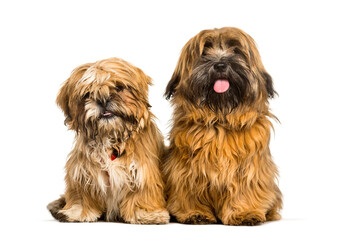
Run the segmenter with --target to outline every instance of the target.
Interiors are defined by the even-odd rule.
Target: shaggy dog
[[[188,41],[182,50],[178,63],[166,90],[165,96],[171,100],[174,109],[172,129],[170,133],[170,145],[166,155],[163,169],[167,186],[168,204],[167,209],[179,222],[198,224],[215,223],[218,219],[225,225],[253,225],[270,220],[276,220],[280,218],[279,211],[282,206],[282,198],[281,193],[275,181],[278,174],[277,168],[272,160],[269,148],[270,132],[272,125],[269,119],[275,117],[270,113],[268,99],[275,95],[272,79],[263,66],[259,53],[253,39],[246,33],[236,28],[225,27],[220,29],[204,30]]]
[[[140,69],[121,59],[112,58],[92,63],[82,65],[75,69],[68,80],[64,83],[57,97],[57,103],[63,111],[66,117],[65,124],[76,133],[75,145],[66,164],[66,188],[64,196],[48,205],[49,210],[55,218],[61,221],[80,222],[88,222],[97,221],[100,217],[110,221],[120,220],[128,223],[145,224],[164,224],[169,222],[169,214],[165,208],[164,191],[163,181],[159,169],[159,161],[163,152],[163,138],[153,120],[153,115],[150,111],[147,97],[148,86],[152,81]]]

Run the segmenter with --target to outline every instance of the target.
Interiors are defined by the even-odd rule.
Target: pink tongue
[[[111,116],[113,114],[111,112],[105,111],[103,115],[104,116]]]
[[[213,87],[214,91],[218,93],[222,93],[226,92],[229,88],[230,84],[229,84],[228,80],[224,80],[220,79],[218,81],[217,79]]]

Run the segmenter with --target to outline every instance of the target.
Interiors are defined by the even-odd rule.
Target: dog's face
[[[66,118],[65,122],[69,127],[85,137],[92,139],[108,135],[113,144],[116,144],[125,141],[130,135],[132,131],[142,129],[149,115],[149,104],[147,98],[148,86],[151,82],[150,78],[143,73],[140,69],[135,67],[127,62],[117,58],[111,58],[94,63],[84,64],[75,69],[69,79],[65,82],[60,91],[57,98],[57,104],[61,107],[65,114]]]
[[[220,112],[226,114],[243,104],[249,105],[258,100],[262,101],[266,101],[268,97],[273,97],[275,93],[271,77],[265,70],[261,61],[260,56],[253,39],[247,34],[236,28],[220,28],[222,29],[204,30],[190,40],[184,47],[174,73],[166,89],[165,95],[168,99],[176,95],[184,98],[190,103],[199,106],[205,106],[216,112]]]

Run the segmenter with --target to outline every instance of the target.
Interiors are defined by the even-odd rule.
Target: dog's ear
[[[70,94],[70,78],[63,83],[63,84],[57,96],[56,102],[59,107],[61,108],[64,113],[65,117],[64,124],[67,125],[72,119],[70,112],[70,106],[69,102]]]
[[[164,95],[166,99],[170,99],[175,93],[179,84],[180,84],[183,79],[187,78],[190,73],[192,69],[194,60],[201,55],[200,51],[202,51],[200,47],[200,39],[199,39],[195,37],[191,39],[185,44],[185,45],[182,50],[176,67],[174,72],[166,88],[166,90]]]
[[[67,125],[72,129],[77,129],[77,127],[72,126],[76,120],[77,117],[75,115],[78,109],[78,97],[74,96],[75,94],[75,89],[78,82],[82,77],[85,72],[92,64],[84,64],[74,69],[71,75],[63,84],[57,96],[56,102],[59,107],[61,108],[64,113],[65,117],[65,122],[64,120],[65,125]]]
[[[264,80],[266,90],[269,98],[274,98],[276,94],[277,96],[278,94],[275,90],[273,85],[273,81],[271,76],[265,71],[264,70],[261,74]]]
[[[261,75],[263,84],[266,90],[267,94],[269,98],[274,98],[277,93],[274,89],[272,77],[268,74],[264,67],[262,62],[261,57],[257,48],[257,46],[253,38],[247,34],[242,32],[242,34],[246,37],[249,47],[249,54],[251,63],[253,68],[256,68],[258,73]]]
[[[167,100],[168,100],[174,95],[181,80],[185,70],[186,60],[188,52],[187,47],[185,46],[182,51],[176,67],[170,81],[169,82],[166,88],[165,94],[164,95]]]
[[[274,98],[276,94],[277,95],[278,95],[274,88],[273,84],[273,80],[269,73],[266,71],[264,67],[260,56],[259,53],[256,48],[255,48],[253,52],[251,54],[251,58],[253,62],[253,64],[257,69],[257,71],[260,75],[262,79],[261,81],[265,88],[268,98]]]
[[[172,97],[176,90],[176,88],[180,80],[180,78],[179,74],[175,72],[173,75],[166,88],[165,94],[164,95],[167,100],[168,100]]]

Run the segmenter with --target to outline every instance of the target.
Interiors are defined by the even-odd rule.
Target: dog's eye
[[[206,41],[204,45],[204,48],[208,49],[206,48],[212,48],[213,46],[212,42]]]
[[[90,93],[88,93],[84,95],[83,99],[88,99],[90,97]]]
[[[241,50],[239,48],[235,47],[233,50],[233,53],[236,54],[242,54]]]
[[[213,46],[212,42],[206,41],[204,45],[203,51],[202,54],[204,57],[207,53],[207,50],[213,47]]]
[[[116,86],[116,91],[119,92],[123,91],[124,90],[124,86],[118,85],[120,86]]]

